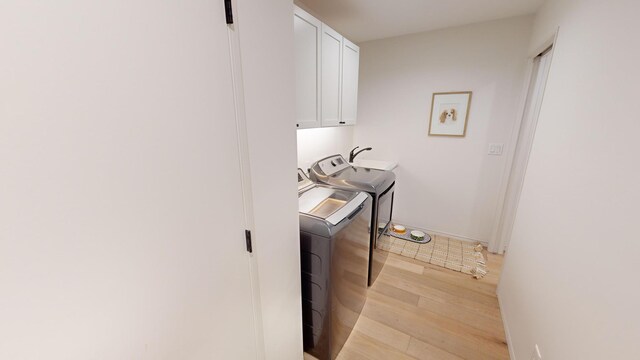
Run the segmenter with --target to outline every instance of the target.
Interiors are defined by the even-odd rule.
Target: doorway
[[[533,64],[522,118],[516,139],[516,144],[509,172],[503,201],[498,212],[498,221],[492,242],[489,247],[489,251],[501,254],[505,252],[510,241],[528,163],[537,125],[553,53],[553,44],[533,58]]]

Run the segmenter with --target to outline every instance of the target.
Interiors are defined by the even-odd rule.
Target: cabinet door
[[[334,30],[322,23],[322,56],[321,81],[322,93],[321,91],[322,126],[335,126],[340,125],[341,88],[342,36]]]
[[[298,7],[294,7],[294,33],[295,43],[294,47],[295,67],[296,103],[296,126],[299,128],[321,127],[320,116],[320,70],[321,32],[322,24],[320,21]]]
[[[343,59],[342,64],[342,85],[341,108],[341,121],[346,125],[355,125],[357,116],[358,77],[359,67],[359,47],[354,44],[347,39],[343,39],[342,55]]]

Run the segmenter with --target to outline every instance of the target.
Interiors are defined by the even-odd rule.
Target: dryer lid
[[[348,165],[345,166],[341,155],[334,155],[321,160],[315,163],[311,167],[311,178],[317,182],[340,187],[341,188],[351,188],[368,192],[374,194],[380,194],[388,189],[395,181],[395,173],[388,171],[361,167],[357,167]]]

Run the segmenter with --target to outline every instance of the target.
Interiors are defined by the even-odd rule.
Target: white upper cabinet
[[[341,121],[347,125],[355,125],[357,116],[358,77],[359,69],[359,47],[354,44],[345,38],[343,39],[342,54],[342,83],[341,106]]]
[[[320,85],[321,39],[322,23],[317,19],[301,9],[295,6],[294,13],[294,33],[295,43],[294,47],[295,65],[296,105],[296,126],[299,128],[321,127],[320,114],[320,94],[321,90]]]
[[[340,113],[341,103],[341,89],[342,41],[343,37],[338,33],[323,23],[322,28],[322,74],[321,79],[322,97],[321,102],[322,126],[335,126],[340,125],[341,121]]]
[[[357,117],[357,103],[359,60],[359,48],[340,34],[328,26],[298,7],[294,7],[295,50],[296,98],[296,127],[303,128],[355,125]]]

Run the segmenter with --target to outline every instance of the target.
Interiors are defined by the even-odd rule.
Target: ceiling
[[[451,27],[515,16],[534,13],[544,0],[295,0],[320,19],[352,41],[359,42]]]

